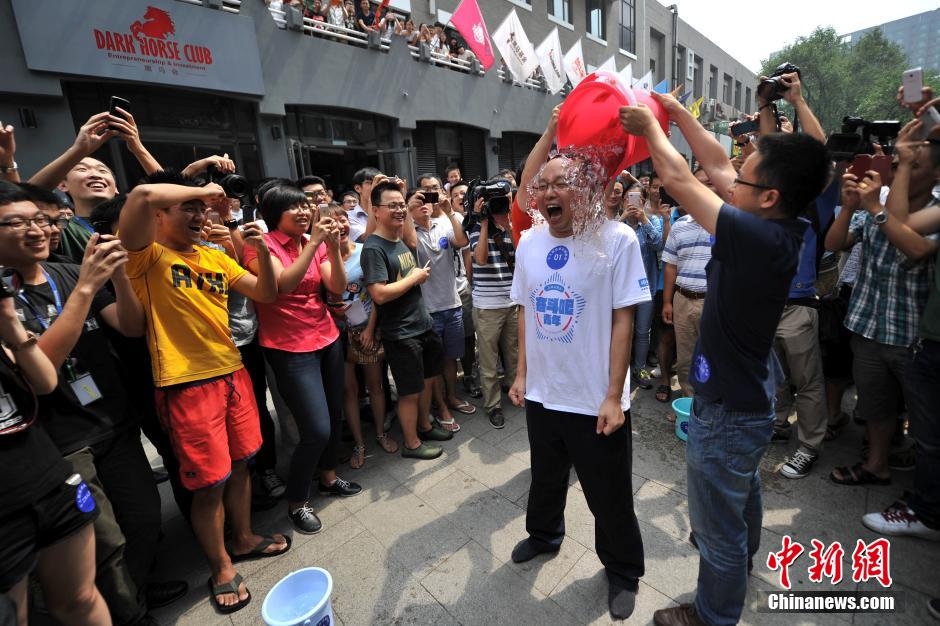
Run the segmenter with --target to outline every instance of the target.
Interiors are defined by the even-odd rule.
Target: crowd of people
[[[148,611],[184,596],[185,582],[151,580],[160,532],[160,497],[139,436],[142,431],[161,454],[179,511],[188,520],[210,567],[209,596],[218,611],[231,614],[252,601],[238,562],[280,556],[291,549],[290,535],[258,532],[251,521],[253,491],[282,506],[296,533],[320,532],[316,497],[355,497],[363,487],[348,478],[365,465],[369,448],[415,460],[437,459],[461,429],[459,418],[482,410],[495,430],[505,427],[504,398],[524,408],[533,468],[524,539],[511,553],[516,563],[559,551],[569,471],[574,466],[596,522],[597,553],[608,575],[610,614],[620,620],[632,614],[645,559],[631,489],[631,385],[670,402],[674,365],[680,394],[693,397],[687,449],[691,541],[702,551],[695,603],[656,612],[656,624],[733,624],[739,620],[761,526],[759,463],[770,443],[799,439],[780,474],[804,478],[851,418],[864,424],[867,436],[858,464],[831,469],[835,485],[888,485],[892,470],[915,470],[914,490],[860,521],[874,532],[940,540],[940,486],[935,399],[940,345],[940,283],[935,272],[940,231],[940,140],[923,132],[922,112],[938,103],[927,90],[894,143],[891,179],[849,169],[851,159],[833,162],[821,127],[802,96],[798,74],[785,74],[785,97],[799,116],[802,132],[781,132],[776,103],[759,98],[758,131],[734,138],[742,154],[734,160],[672,95],[653,94],[689,142],[697,164],[694,169],[674,150],[646,106],[621,108],[621,126],[649,144],[654,173],[611,172],[575,150],[552,151],[560,105],[520,169],[472,186],[455,166],[406,181],[364,166],[345,189],[330,189],[320,176],[243,181],[229,155],[214,155],[188,164],[158,163],[145,148],[131,113],[121,109],[92,115],[63,154],[24,181],[16,165],[13,127],[0,127],[0,384],[4,390],[0,438],[3,503],[0,588],[27,624],[27,580],[34,575],[49,613],[66,624],[153,623]],[[109,141],[122,142],[148,175],[122,193],[108,164],[92,156]],[[283,477],[268,394],[298,432]],[[858,391],[857,412],[843,414],[841,397],[853,379]],[[341,14],[315,0],[302,6],[332,21]],[[600,197],[596,228],[575,232]],[[357,21],[368,28],[371,9],[364,0]]]

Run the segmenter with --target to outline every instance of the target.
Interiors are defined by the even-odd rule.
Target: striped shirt
[[[481,309],[496,309],[507,308],[514,305],[509,295],[513,279],[513,275],[506,260],[497,248],[491,234],[487,239],[488,251],[488,263],[484,265],[478,265],[475,259],[472,264],[472,293],[473,307]],[[480,225],[476,224],[469,234],[471,252],[475,251],[476,247],[480,240]],[[503,239],[504,245],[508,250],[510,258],[514,260],[515,251],[510,233],[506,232]]]
[[[848,231],[861,243],[862,250],[858,272],[845,321],[846,328],[868,339],[887,345],[908,347],[915,339],[921,314],[927,303],[934,271],[934,256],[916,262],[909,259],[891,243],[866,210],[854,214]],[[925,237],[936,242],[939,236],[935,233]]]
[[[662,262],[677,265],[676,286],[701,294],[707,290],[706,267],[711,257],[712,236],[688,214],[675,221],[668,236],[662,255]]]

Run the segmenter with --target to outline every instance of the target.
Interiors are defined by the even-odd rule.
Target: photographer
[[[821,125],[803,97],[799,69],[788,62],[778,67],[772,77],[760,76],[757,92],[758,112],[760,134],[765,135],[780,131],[792,132],[792,126],[788,129],[783,126],[789,121],[777,111],[776,100],[781,98],[793,107],[798,120],[802,124],[804,133],[823,143],[826,143],[826,135]]]
[[[482,197],[473,203],[473,212],[476,223],[469,232],[472,260],[473,283],[472,287],[473,317],[477,335],[481,384],[484,395],[484,406],[491,425],[498,430],[506,425],[501,406],[498,360],[501,353],[507,387],[515,379],[518,348],[518,328],[517,307],[510,298],[515,258],[509,214],[510,194],[485,201]]]

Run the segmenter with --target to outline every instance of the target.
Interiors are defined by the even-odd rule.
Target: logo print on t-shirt
[[[449,246],[448,238],[445,236],[440,238],[438,244],[440,249],[447,249]]]
[[[556,246],[549,251],[546,260],[548,267],[554,270],[558,270],[565,266],[569,259],[569,252],[567,247],[563,246]]]
[[[578,322],[586,305],[586,300],[563,281],[560,275],[556,272],[549,277],[542,285],[534,289],[529,296],[534,308],[536,325],[536,335],[539,340],[558,341],[565,343],[572,343]]]
[[[699,354],[695,357],[694,366],[694,371],[695,377],[699,382],[706,383],[709,379],[711,374],[709,362],[704,355]]]
[[[223,295],[228,293],[227,283],[224,274],[220,272],[195,273],[191,271],[190,267],[184,264],[173,264],[170,268],[172,285],[176,288],[184,288],[202,290]]]
[[[86,483],[83,480],[78,486],[75,497],[75,502],[78,509],[84,513],[89,513],[95,509],[95,501]]]

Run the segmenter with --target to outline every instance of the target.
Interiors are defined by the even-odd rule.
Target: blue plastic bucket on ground
[[[262,605],[262,618],[267,626],[333,626],[334,619],[330,599],[333,585],[332,576],[325,570],[315,566],[294,571],[279,581],[268,593]]]
[[[673,401],[672,406],[676,416],[675,425],[675,433],[678,438],[683,441],[687,441],[688,437],[689,419],[692,408],[692,403],[693,399],[689,397],[682,397]]]

